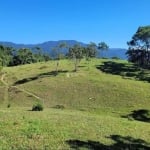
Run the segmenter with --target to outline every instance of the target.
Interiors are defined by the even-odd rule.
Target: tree
[[[2,63],[1,57],[0,59],[0,75],[1,73],[3,68]]]
[[[41,49],[40,48],[36,48],[32,49],[32,52],[31,49],[25,48],[21,48],[18,50],[14,48],[1,45],[0,46],[0,65],[3,66],[13,66],[22,64],[33,63],[41,61],[46,61],[50,60],[50,56],[42,53]]]
[[[50,60],[50,56],[48,54],[44,54],[42,48],[38,47],[34,47],[32,50],[33,56],[34,54],[35,62],[41,62]]]
[[[11,61],[12,61],[12,57],[13,53],[12,55],[13,51],[13,48],[11,47],[6,47],[2,45],[0,45],[0,55],[1,65],[4,66],[8,66]]]
[[[56,53],[56,74],[58,71],[59,63],[60,61],[58,60],[60,60],[62,55],[61,50],[68,47],[66,42],[61,42],[63,43],[60,43],[55,47],[53,49]]]
[[[96,57],[97,50],[97,46],[94,42],[90,42],[87,46],[88,47],[84,47],[84,53],[87,61],[88,59],[89,61],[89,57],[90,58]]]
[[[97,46],[94,42],[90,42],[86,47],[83,47],[84,53],[84,58],[85,56],[87,63],[88,61],[88,70],[89,68],[89,64],[91,59],[89,58],[93,58],[96,57],[97,53]]]
[[[32,51],[35,58],[35,61],[38,62],[44,61],[44,59],[42,53],[42,49],[39,47],[34,47]]]
[[[134,63],[136,63],[141,66],[150,65],[150,26],[141,26],[143,27],[139,27],[136,32],[133,36],[131,40],[132,41],[127,42],[127,43],[129,47],[127,52],[128,58],[128,60]]]
[[[105,51],[109,49],[109,47],[105,42],[101,42],[99,43],[98,44],[98,50],[102,51],[101,52]],[[102,55],[102,57],[103,57],[103,56]]]
[[[18,50],[16,54],[15,56],[14,54],[13,62],[14,60],[14,65],[26,64],[30,64],[31,63],[36,62],[36,60],[31,50],[26,48],[22,48]]]
[[[73,59],[75,68],[74,71],[76,72],[78,69],[78,65],[83,57],[84,55],[84,48],[79,45],[80,44],[75,44],[74,46],[69,48],[68,57],[72,59]]]

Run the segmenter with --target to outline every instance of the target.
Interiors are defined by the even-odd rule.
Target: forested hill
[[[53,55],[53,53],[52,49],[58,45],[63,42],[66,42],[68,46],[73,46],[73,45],[78,43],[83,46],[88,45],[85,43],[73,40],[60,40],[58,41],[49,41],[37,44],[18,44],[11,42],[6,42],[0,41],[0,45],[12,47],[16,49],[23,48],[28,48],[32,49],[36,47],[40,47],[43,51],[43,52],[48,54]],[[106,52],[102,52],[98,55],[102,57],[106,57],[110,58],[113,57],[117,57],[121,59],[127,59],[126,55],[125,54],[127,50],[122,48],[111,48]],[[66,53],[66,50],[64,50],[64,53]]]

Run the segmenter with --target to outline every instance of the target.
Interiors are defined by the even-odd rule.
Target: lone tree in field
[[[68,47],[66,42],[63,42],[61,43],[57,46],[52,49],[55,51],[56,55],[56,70],[55,70],[57,74],[59,65],[59,60],[60,60],[62,55],[61,50]]]
[[[128,60],[141,66],[150,66],[150,25],[148,26],[143,26],[138,28],[136,32],[133,36],[131,40],[132,41],[127,42],[127,43],[129,47],[128,52],[127,50]]]
[[[68,57],[72,59],[73,59],[75,68],[74,71],[76,72],[78,70],[78,66],[81,60],[84,56],[84,48],[78,44],[73,45],[75,46],[69,48]]]
[[[105,42],[101,42],[99,43],[98,44],[98,50],[99,50],[103,53],[105,51],[109,49],[109,47]],[[102,55],[102,57],[103,57],[103,56]]]

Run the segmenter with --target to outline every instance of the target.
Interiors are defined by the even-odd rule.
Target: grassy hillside
[[[125,108],[129,108],[133,109],[137,108],[145,108],[149,107],[150,94],[149,90],[150,88],[150,84],[142,81],[136,81],[139,80],[131,76],[129,77],[125,75],[126,71],[122,72],[123,76],[119,75],[113,75],[108,72],[103,72],[104,66],[101,60],[95,59],[90,62],[82,61],[80,65],[78,73],[73,72],[73,63],[70,61],[64,60],[60,62],[60,66],[59,71],[57,76],[55,73],[55,62],[53,61],[47,63],[43,63],[28,65],[6,68],[2,69],[6,74],[4,80],[9,84],[9,88],[8,93],[9,93],[9,97],[8,101],[14,106],[26,106],[30,107],[34,102],[33,97],[10,86],[16,86],[22,89],[24,89],[33,93],[40,97],[44,102],[45,107],[52,107],[56,105],[62,104],[67,108],[92,108],[96,109],[103,108],[121,109]],[[129,66],[127,67],[127,74],[131,74]],[[118,64],[121,63],[126,64],[126,61],[119,61]],[[119,67],[114,70],[119,71]],[[105,71],[109,71],[107,68]],[[113,73],[113,69],[111,72]]]
[[[2,139],[0,143],[0,149],[82,149],[128,149],[149,149],[150,135],[150,128],[149,124],[150,120],[150,82],[150,71],[139,68],[138,67],[121,60],[117,61],[94,59],[89,62],[83,60],[80,64],[78,73],[73,72],[73,61],[61,60],[58,73],[56,76],[55,70],[56,62],[52,61],[46,63],[42,63],[6,68],[4,68],[0,86],[1,90],[0,95],[1,108],[0,109],[0,138]],[[38,100],[43,103],[45,108],[43,112],[35,112],[29,111]],[[64,106],[64,109],[57,109],[60,107]],[[10,104],[10,108],[6,107]]]

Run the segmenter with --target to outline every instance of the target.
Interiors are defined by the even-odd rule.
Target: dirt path
[[[9,101],[8,102],[9,98],[8,91],[9,87],[7,83],[4,81],[5,75],[6,74],[2,74],[1,79],[0,79],[3,84],[5,85],[4,96],[4,100],[3,104],[6,105],[8,105]]]
[[[16,86],[9,86],[7,82],[4,80],[6,76],[6,74],[2,74],[1,79],[0,79],[3,84],[5,85],[4,98],[5,103],[9,104],[8,103],[8,91],[9,87],[11,87],[15,88],[20,91],[26,94],[28,94],[28,95],[33,97],[43,102],[44,104],[44,100],[38,96],[26,90]]]
[[[7,82],[5,81],[4,80],[4,79],[6,75],[7,74],[2,74],[1,79],[0,79],[2,83],[6,86],[8,86]]]

